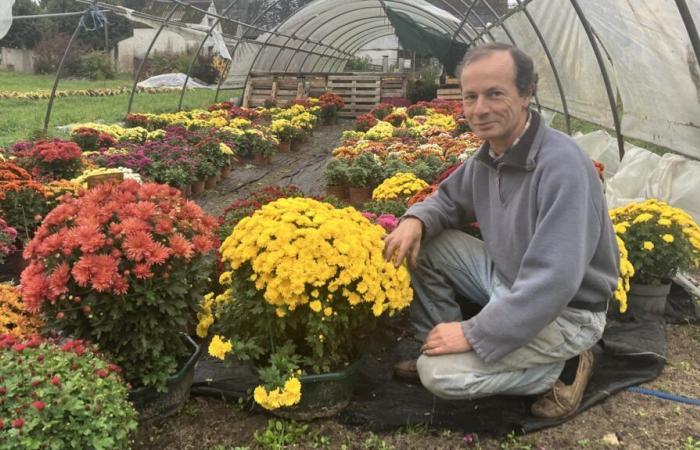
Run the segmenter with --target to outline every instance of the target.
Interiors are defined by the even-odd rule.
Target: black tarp
[[[445,68],[446,73],[454,73],[457,66],[468,49],[468,45],[456,40],[452,41],[452,36],[431,28],[424,27],[417,23],[407,14],[386,8],[386,13],[392,26],[394,27],[396,34],[402,47],[405,49],[414,51],[418,56],[432,56],[438,58]]]
[[[529,408],[535,397],[493,397],[472,401],[448,401],[437,398],[420,386],[399,382],[391,377],[393,364],[414,354],[417,345],[410,337],[410,324],[406,315],[383,322],[366,346],[369,351],[365,356],[352,403],[336,418],[341,422],[376,431],[389,431],[408,425],[420,425],[469,433],[504,435],[511,431],[529,432],[564,422],[539,419],[530,415]],[[600,342],[594,347],[595,361],[594,373],[584,396],[580,412],[627,387],[652,380],[660,374],[665,364],[666,347],[665,338],[665,317],[639,317],[632,320],[610,320]],[[205,357],[197,366],[192,394],[211,395],[233,399],[247,398],[257,382],[255,373],[249,366],[242,364],[226,368],[220,361]],[[686,323],[699,320],[691,298],[680,288],[674,287],[669,298],[667,317],[671,323]]]

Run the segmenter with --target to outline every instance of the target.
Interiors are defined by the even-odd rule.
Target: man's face
[[[511,145],[517,137],[527,117],[527,109],[531,96],[521,97],[518,92],[515,82],[515,67],[513,59],[508,51],[497,51],[483,58],[472,62],[463,69],[461,76],[464,115],[473,132],[480,138],[488,140],[495,151],[502,151]]]

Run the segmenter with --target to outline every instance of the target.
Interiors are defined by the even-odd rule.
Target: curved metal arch
[[[470,5],[469,6],[460,24],[459,29],[460,29],[467,23],[469,15],[470,15],[473,9],[476,5],[478,0],[472,0],[472,4]],[[446,54],[450,54],[449,53],[455,41],[458,34],[458,29],[453,35],[448,45],[448,48]]]
[[[342,16],[345,13],[341,13],[327,19],[323,18],[320,14],[305,23],[303,21],[300,25],[292,34],[295,35],[305,26],[307,25],[311,26],[311,22],[315,19],[320,18],[326,22],[330,22],[337,18]],[[272,61],[270,65],[270,69],[272,69],[277,61],[283,49],[279,49]],[[303,44],[302,40],[302,44],[297,47],[295,52],[290,58],[286,66],[284,71],[286,71],[291,63],[294,57]],[[366,9],[377,9],[377,7],[367,6],[368,7],[358,8],[351,11],[355,12]],[[282,45],[286,45],[289,41],[289,39]]]
[[[365,17],[353,20],[354,21],[346,22],[341,28],[342,28],[347,26],[351,26],[357,23],[356,27],[366,24],[368,20],[375,21],[378,17]],[[287,71],[294,59],[295,53],[289,58],[284,70]],[[299,67],[302,69],[308,58],[308,54],[301,63]],[[325,35],[328,36],[334,32],[338,31],[340,28],[335,29],[330,32]],[[389,26],[391,25],[382,25],[382,27]],[[343,36],[348,33],[344,33],[340,35]],[[361,24],[360,22],[366,22]]]
[[[483,37],[484,34],[490,34],[490,30],[498,26],[501,26],[506,19],[520,11],[519,8],[513,8],[507,13],[502,16],[495,15],[500,18],[494,23],[488,26],[481,32],[476,36],[472,42]],[[527,5],[534,0],[522,0],[522,5]],[[489,1],[485,0],[483,1]]]
[[[700,67],[700,37],[697,29],[685,0],[675,0],[676,5],[685,27],[693,48],[698,66]]]
[[[425,19],[429,19],[442,20],[442,19],[432,16],[424,10],[412,4],[397,0],[390,0],[395,3],[416,9],[421,17]],[[442,29],[442,31],[451,31],[448,23],[443,21],[447,30],[443,28],[438,27],[438,29]],[[471,38],[465,30],[464,34],[469,38]],[[306,61],[306,58],[302,63],[302,68]],[[357,10],[351,10],[345,13],[353,12]],[[293,56],[292,57],[296,56],[296,52]],[[323,53],[326,54],[325,50]],[[423,14],[428,14],[427,16]]]
[[[527,9],[525,5],[522,4],[521,0],[517,0],[519,5],[522,9],[528,21],[537,35],[539,41],[542,46],[551,68],[555,79],[561,100],[566,123],[567,133],[571,136],[571,128],[570,117],[564,89],[551,53],[541,32],[537,26],[533,18]]]
[[[151,41],[147,49],[135,75],[130,94],[127,109],[127,116],[131,111],[134,97],[138,81],[148,58],[154,46],[156,41],[165,27],[166,27],[171,18],[180,5],[176,3],[167,14],[161,24]]]
[[[185,80],[182,87],[178,104],[177,109],[180,110],[182,105],[186,88],[187,82],[189,81],[192,69],[205,43],[215,28],[218,26],[222,19],[221,17],[216,17],[215,21],[201,41],[189,64]],[[225,16],[240,0],[231,0],[228,6],[221,12],[221,16]]]
[[[378,27],[371,22],[368,22],[362,25],[368,25],[371,27],[357,32],[348,32],[341,35],[344,39],[340,45],[344,49],[357,42],[358,40],[363,39],[374,31],[379,31],[382,27]],[[319,70],[323,72],[330,61],[329,56],[324,59],[323,56],[316,61],[312,67],[311,71],[314,72],[322,60],[324,61]],[[382,26],[391,31],[395,34],[394,28],[387,24]],[[355,42],[350,40],[355,39]],[[323,51],[324,55],[327,52]],[[353,42],[349,45],[347,44]]]
[[[607,70],[604,64],[602,56],[592,29],[580,6],[576,0],[570,0],[571,3],[581,23],[588,38],[595,55],[604,83],[610,106],[616,133],[620,160],[622,160],[624,153],[624,143],[622,134],[620,120],[617,109],[617,105],[612,87]]]
[[[352,21],[344,24],[340,27],[330,31],[324,35],[324,39],[331,35],[332,33],[336,32],[342,28],[343,28],[356,22]],[[364,18],[360,19],[363,21],[370,20],[373,22],[380,18],[384,21],[384,17],[376,16],[374,17]],[[309,55],[307,54],[300,66],[302,69],[306,63],[308,59]],[[333,42],[338,42],[338,38],[339,39],[346,36],[348,33],[344,32]],[[312,67],[312,72],[319,61],[317,60]],[[343,44],[347,42],[347,39],[340,44],[341,48]],[[325,51],[322,51],[323,55],[322,58],[325,57]],[[381,25],[390,27],[390,25]],[[314,48],[311,49],[314,50]]]
[[[396,31],[389,25],[385,25],[381,27],[372,26],[369,28],[361,30],[361,32],[351,34],[347,32],[344,36],[345,38],[342,44],[343,48],[350,48],[355,45],[358,41],[369,42],[370,36],[374,34],[386,32],[390,31],[393,35]],[[340,63],[336,61],[332,63],[330,57],[320,57],[314,64],[311,71],[314,72],[317,65],[321,64],[319,72],[331,72],[337,69],[335,65]],[[331,66],[327,70],[326,66],[330,64]]]
[[[468,8],[467,13],[462,13],[454,6],[445,0],[441,0],[441,3],[446,5],[452,10],[457,13],[457,17],[462,18],[459,28],[455,31],[455,35],[457,35],[463,31],[463,27],[465,23],[470,26],[475,33],[478,34],[475,27],[470,23],[466,21],[468,16],[475,5],[480,0],[473,0],[473,3],[470,5],[465,4],[464,1],[460,0],[460,3]],[[484,23],[479,16],[475,16],[484,27],[485,25]],[[468,39],[471,39],[471,36],[465,31]]]
[[[250,73],[255,67],[260,55],[267,47],[274,33],[270,33],[265,41],[262,45],[258,50],[250,65],[250,68],[244,82],[244,86],[246,86],[248,81],[250,78]],[[299,12],[309,7],[313,3],[309,3],[301,8],[292,15],[283,21],[274,28],[274,31],[276,31],[281,27],[285,25],[293,17]],[[269,70],[272,70],[274,63],[284,47],[286,46],[290,39],[288,36],[287,42],[283,43],[271,65]],[[298,31],[303,27],[304,23],[291,34],[291,36],[295,36]],[[303,42],[309,42],[305,39],[299,39]],[[314,46],[311,51],[315,50]],[[319,41],[323,43],[323,40]]]
[[[389,33],[380,33],[375,35],[369,36],[364,40],[359,42],[355,42],[352,47],[348,47],[349,51],[355,52],[359,51],[362,47],[373,40],[394,35],[396,34],[393,31]],[[333,66],[331,69],[335,69]]]

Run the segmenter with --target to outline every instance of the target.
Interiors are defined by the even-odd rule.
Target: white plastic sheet
[[[0,0],[0,40],[6,35],[10,28],[12,23],[12,7],[15,0]]]
[[[180,73],[169,73],[165,74],[162,74],[151,77],[138,83],[137,86],[145,88],[158,88],[160,87],[181,88],[185,82],[186,74]],[[191,78],[187,82],[187,88],[211,88],[212,86],[199,83]]]

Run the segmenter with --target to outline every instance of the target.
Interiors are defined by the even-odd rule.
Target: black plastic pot
[[[189,336],[183,336],[193,348],[193,353],[183,367],[176,373],[168,378],[167,383],[167,388],[165,392],[159,392],[154,388],[150,386],[144,386],[131,390],[129,394],[129,398],[140,415],[139,420],[143,422],[167,417],[173,414],[188,400],[193,379],[195,366],[202,352],[202,347],[198,344]]]

